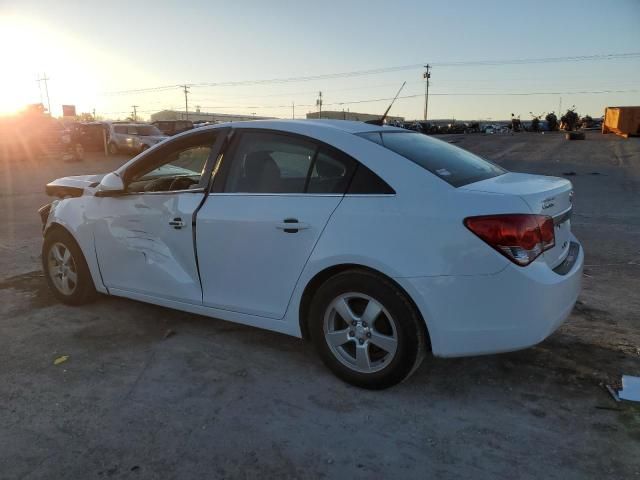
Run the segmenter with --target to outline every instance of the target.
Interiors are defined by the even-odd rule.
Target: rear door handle
[[[300,230],[311,228],[309,224],[303,222],[299,222],[296,218],[286,218],[283,222],[276,224],[276,228],[279,229],[284,230],[285,233],[296,233]]]
[[[180,229],[185,226],[185,224],[182,220],[181,218],[177,217],[167,223],[175,229]]]

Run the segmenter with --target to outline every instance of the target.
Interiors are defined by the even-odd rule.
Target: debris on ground
[[[640,377],[638,377],[627,375],[622,375],[622,389],[618,393],[618,398],[625,400],[640,402]]]
[[[621,402],[621,401],[616,391],[609,385],[605,385],[606,390],[607,390],[612,397],[616,402]]]
[[[57,365],[61,364],[65,362],[69,359],[69,356],[68,355],[64,355],[59,357],[57,357],[52,364]]]
[[[167,339],[175,335],[176,333],[175,331],[171,329],[167,329],[163,337],[165,339]]]
[[[584,132],[580,132],[570,131],[565,134],[565,139],[568,140],[585,140],[586,136]]]
[[[566,176],[575,176],[577,175],[575,171],[570,171],[568,172],[563,172],[563,175]]]

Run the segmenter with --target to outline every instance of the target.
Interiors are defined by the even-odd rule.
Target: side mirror
[[[122,179],[117,173],[113,172],[104,176],[101,181],[98,187],[97,191],[95,195],[99,197],[103,197],[114,196],[121,194],[125,192],[125,187]]]

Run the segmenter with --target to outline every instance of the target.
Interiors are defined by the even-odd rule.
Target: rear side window
[[[322,147],[318,151],[313,162],[306,191],[308,193],[331,194],[340,194],[345,192],[356,166],[356,161],[344,154]]]
[[[373,132],[358,134],[362,137],[384,146],[390,150],[401,155],[419,165],[453,186],[456,187],[498,176],[507,173],[504,169],[465,150],[420,133],[404,132]]]
[[[115,126],[114,129],[115,133],[124,134],[128,131],[127,130],[126,126]]]
[[[365,166],[359,163],[356,170],[347,192],[349,194],[395,194],[396,192],[387,183]]]
[[[308,173],[317,148],[314,143],[279,134],[255,132],[249,132],[243,134],[239,143],[235,149],[225,190],[227,192],[260,193],[304,193]]]
[[[349,156],[331,147],[312,140],[282,133],[249,131],[243,132],[235,145],[231,147],[230,155],[231,163],[224,191],[238,193],[275,193],[344,194],[347,190],[357,166],[358,162]]]

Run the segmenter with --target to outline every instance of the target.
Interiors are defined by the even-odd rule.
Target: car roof
[[[401,128],[389,126],[379,126],[359,121],[337,120],[310,120],[312,119],[304,120],[258,120],[231,122],[201,127],[197,130],[202,131],[209,129],[223,128],[227,127],[240,128],[252,128],[256,127],[261,128],[287,131],[303,125],[307,127],[322,129],[332,129],[354,134],[367,132],[388,131],[407,131]]]

